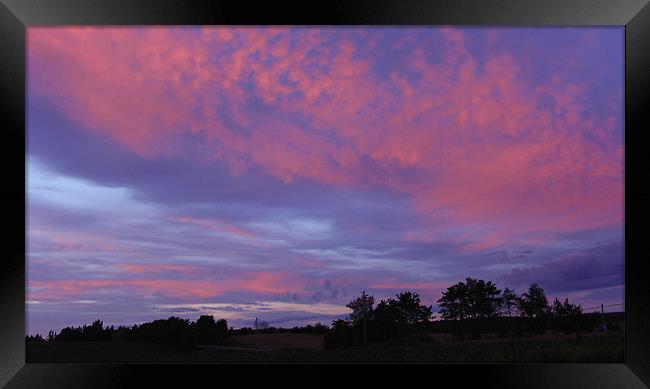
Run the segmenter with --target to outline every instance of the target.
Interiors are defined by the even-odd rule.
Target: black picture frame
[[[283,386],[352,384],[355,380],[366,385],[382,382],[388,375],[399,375],[401,387],[416,379],[431,386],[446,382],[504,387],[567,388],[593,387],[642,388],[650,384],[650,287],[642,247],[650,197],[647,168],[650,162],[646,139],[650,84],[650,7],[647,0],[482,0],[394,0],[336,0],[294,3],[232,1],[112,0],[0,0],[0,70],[3,147],[5,185],[3,193],[8,214],[5,218],[5,256],[0,262],[0,384],[9,387],[122,387],[134,385],[138,379],[145,379],[148,385],[163,384],[168,387],[178,384],[187,387],[197,380],[219,385],[225,384],[224,376],[248,382],[254,378],[267,385],[278,381]],[[101,364],[43,364],[25,363],[25,192],[26,129],[25,100],[25,27],[40,25],[168,25],[216,25],[233,24],[258,25],[484,25],[585,26],[616,25],[625,27],[625,358],[623,364],[502,364],[402,365],[267,365]]]

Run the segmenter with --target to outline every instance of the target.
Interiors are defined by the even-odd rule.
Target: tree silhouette
[[[389,299],[388,303],[395,306],[398,317],[398,323],[403,324],[412,325],[428,321],[432,315],[432,307],[423,305],[422,306],[420,297],[417,293],[406,291],[396,295],[397,299],[395,300]]]
[[[531,317],[542,317],[547,315],[550,311],[547,298],[543,289],[537,284],[532,284],[529,289],[528,293],[524,293],[519,300],[518,307],[520,311],[524,316]]]
[[[449,287],[438,301],[440,309],[439,311],[445,319],[462,320],[468,318],[478,318],[495,316],[497,314],[500,301],[500,290],[496,288],[496,285],[490,281],[479,280],[468,277],[464,282],[459,282]]]
[[[202,315],[196,320],[195,326],[197,331],[198,341],[201,343],[212,343],[215,341],[217,334],[217,330],[216,323],[212,315]]]
[[[132,338],[135,340],[168,344],[182,348],[186,348],[192,345],[196,344],[197,338],[194,326],[188,319],[184,319],[173,316],[167,319],[155,320],[152,322],[144,323],[137,327],[135,325],[132,331]]]
[[[557,297],[556,297],[551,308],[551,312],[553,316],[553,325],[554,329],[562,331],[566,333],[575,332],[586,329],[588,327],[588,323],[583,320],[581,305],[576,305],[569,303],[568,298],[565,298],[564,302],[560,302]]]
[[[514,312],[517,306],[518,301],[519,297],[517,295],[513,290],[507,287],[502,291],[501,298],[501,305],[505,310],[509,318],[516,312]]]
[[[394,299],[389,299],[387,300],[381,300],[373,312],[373,322],[376,336],[382,339],[391,341],[400,337],[399,330],[400,330],[401,314]]]
[[[350,302],[345,306],[353,310],[352,311],[349,316],[350,320],[354,323],[358,322],[372,313],[373,306],[374,302],[374,298],[372,295],[368,295],[364,290],[361,295]]]
[[[497,289],[495,284],[490,281],[478,280],[470,278],[466,278],[466,282],[468,295],[468,302],[467,306],[468,310],[467,315],[474,318],[495,316],[498,311],[500,290]]]
[[[353,342],[354,336],[353,330],[348,321],[339,319],[332,322],[332,327],[326,334],[324,340],[324,344],[325,348],[331,348],[339,346],[348,346]]]
[[[223,341],[228,338],[229,334],[229,330],[227,322],[225,319],[219,319],[215,324],[216,340],[219,342]]]
[[[564,302],[560,302],[556,296],[551,311],[555,317],[564,317],[578,315],[582,314],[582,309],[580,305],[576,305],[569,303],[568,298],[565,298]]]
[[[26,336],[26,342],[31,343],[41,343],[46,341],[47,340],[43,339],[41,335],[37,333],[36,335],[32,336]]]
[[[104,328],[102,320],[96,320],[90,325],[85,325],[78,327],[64,327],[58,334],[50,330],[47,336],[47,341],[62,341],[66,342],[73,341],[98,341],[121,340],[153,342],[186,348],[201,343],[211,343],[224,340],[230,335],[226,320],[222,319],[215,322],[213,316],[203,315],[195,322],[173,316],[167,319],[162,319],[131,326],[133,327],[120,326],[116,329],[112,326]],[[27,341],[39,341],[37,337],[28,337]]]
[[[464,282],[459,282],[447,288],[447,290],[442,293],[442,297],[437,302],[440,308],[439,311],[442,315],[444,319],[451,320],[463,320],[465,317],[467,312],[468,296],[467,287]]]
[[[82,332],[82,336],[84,340],[94,341],[97,340],[106,340],[110,339],[110,334],[104,330],[103,326],[103,322],[100,320],[96,320],[89,326],[83,326]]]
[[[349,316],[351,321],[355,324],[362,322],[363,326],[363,339],[364,345],[367,341],[367,336],[366,323],[369,317],[373,311],[374,297],[372,295],[368,295],[364,290],[361,295],[350,302],[345,306],[353,310]]]

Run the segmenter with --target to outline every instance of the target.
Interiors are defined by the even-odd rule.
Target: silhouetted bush
[[[292,328],[290,332],[294,333],[317,334],[325,334],[329,331],[329,327],[319,322],[314,325],[309,325],[302,327],[296,327]]]
[[[35,343],[46,342],[46,340],[39,334],[37,334],[33,336],[26,336],[26,342],[29,343]]]
[[[173,316],[167,319],[157,320],[151,322],[142,324],[132,330],[132,339],[141,341],[161,343],[176,346],[181,348],[185,348],[198,343],[198,337],[192,323],[188,320]]]
[[[455,319],[462,320],[496,316],[502,300],[499,289],[497,289],[495,284],[490,281],[479,280],[467,277],[464,282],[459,282],[447,288],[438,301],[440,308],[439,312],[446,319]]]
[[[392,341],[400,339],[403,323],[401,323],[399,308],[392,299],[385,301],[383,300],[378,304],[373,313],[373,318],[368,323],[368,339],[371,341]]]
[[[195,324],[197,333],[197,339],[199,343],[204,344],[211,344],[215,342],[217,337],[217,326],[213,316],[209,315],[203,315],[197,320]]]
[[[54,341],[80,341],[84,340],[83,337],[82,327],[65,327],[54,337]]]
[[[255,330],[250,327],[243,327],[235,331],[239,335],[245,335],[254,334],[255,332]]]
[[[219,343],[224,342],[229,336],[229,330],[226,319],[221,319],[216,322],[215,326],[216,330],[215,329],[216,337],[216,342]]]
[[[49,332],[48,337],[48,341],[101,341],[110,340],[114,331],[112,327],[104,329],[102,320],[97,320],[90,325],[84,325],[81,327],[68,327],[64,328],[57,334],[52,331]]]
[[[117,329],[112,332],[111,340],[129,340],[131,337],[131,328],[123,326],[119,326]]]
[[[350,323],[344,320],[337,320],[332,323],[332,328],[327,333],[324,338],[324,347],[329,349],[343,346],[344,347],[359,341],[358,330],[356,331]]]
[[[154,342],[184,348],[201,343],[217,343],[226,340],[230,332],[226,320],[222,319],[215,322],[213,316],[202,316],[195,323],[185,319],[174,317],[154,321],[131,327],[120,326],[116,329],[112,326],[104,328],[102,321],[97,320],[90,325],[84,325],[80,327],[65,327],[58,334],[53,331],[49,331],[47,341],[61,341],[65,342],[88,341],[100,341],[121,340]],[[38,334],[34,336],[25,337],[27,342],[46,341]]]

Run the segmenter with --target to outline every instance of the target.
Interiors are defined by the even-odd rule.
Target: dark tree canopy
[[[222,319],[215,322],[213,316],[203,315],[195,323],[190,320],[172,316],[167,319],[162,319],[131,326],[133,327],[120,326],[116,329],[112,326],[104,328],[102,320],[97,320],[90,325],[84,325],[80,327],[65,327],[58,333],[49,330],[47,341],[59,342],[78,341],[98,341],[123,340],[153,342],[182,347],[187,347],[202,343],[213,343],[221,341],[228,337],[229,331],[226,320]],[[34,341],[38,341],[43,338],[39,335],[27,339]]]
[[[501,307],[506,314],[510,317],[514,315],[517,307],[519,297],[517,295],[514,290],[507,287],[502,291],[501,298]]]
[[[465,319],[468,310],[467,305],[467,287],[463,282],[459,282],[447,288],[447,290],[442,293],[442,297],[437,301],[439,304],[439,313],[441,313],[444,319],[451,320],[461,320]]]
[[[547,315],[550,311],[547,298],[543,289],[537,284],[532,284],[529,289],[529,291],[521,296],[518,307],[522,315],[529,317],[541,317]]]
[[[393,305],[397,314],[398,322],[401,324],[415,324],[428,321],[432,315],[432,307],[421,304],[420,296],[416,293],[407,291],[396,294],[396,300],[389,299],[388,304]]]
[[[568,298],[565,298],[564,302],[560,302],[556,297],[552,306],[551,311],[555,317],[563,317],[580,315],[582,314],[582,310],[581,306],[569,303]]]
[[[225,339],[229,336],[229,330],[227,322],[225,319],[220,319],[215,323],[216,333],[216,339],[219,343]]]
[[[195,324],[197,330],[197,334],[199,343],[210,343],[214,342],[217,336],[217,330],[216,323],[212,315],[202,315],[197,320]]]
[[[471,318],[491,317],[497,315],[500,302],[500,290],[496,288],[496,285],[490,281],[479,280],[468,277],[464,282],[459,282],[449,287],[438,301],[440,309],[439,311],[445,319],[461,320]]]
[[[372,295],[368,295],[364,290],[361,295],[350,302],[345,306],[353,310],[349,317],[352,322],[357,322],[362,319],[370,316],[373,310],[374,298]]]

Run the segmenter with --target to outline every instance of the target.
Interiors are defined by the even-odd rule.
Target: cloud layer
[[[623,204],[623,30],[619,28],[452,29],[448,28],[146,28],[33,27],[28,29],[29,146],[28,179],[29,298],[42,304],[30,304],[30,313],[45,305],[74,300],[115,302],[120,290],[142,295],[141,306],[267,301],[341,303],[365,289],[389,295],[407,287],[428,293],[424,300],[434,302],[445,285],[471,275],[525,283],[544,273],[551,291],[593,290],[622,285],[623,254],[600,242],[622,242]],[[571,277],[596,262],[613,277],[578,283]]]

